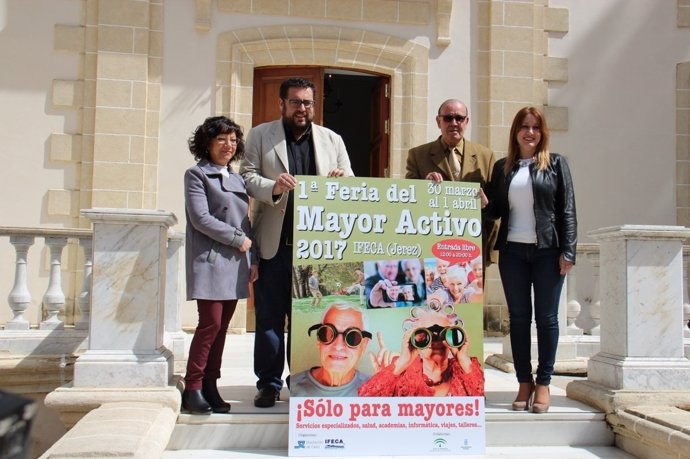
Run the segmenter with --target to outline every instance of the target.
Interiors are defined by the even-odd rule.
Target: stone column
[[[90,219],[94,225],[93,238],[92,304],[88,350],[75,362],[74,387],[114,387],[121,388],[144,387],[167,387],[172,375],[172,353],[164,347],[164,319],[167,229],[176,223],[176,217],[170,212],[127,209],[90,209],[81,211],[82,216]]]
[[[172,351],[177,365],[176,372],[184,373],[187,356],[187,335],[182,329],[181,310],[185,296],[185,281],[184,248],[185,237],[184,233],[169,234],[167,252],[167,266],[165,306],[165,343],[167,348]]]
[[[687,382],[690,378],[690,361],[684,357],[682,321],[683,307],[682,262],[682,242],[690,236],[690,229],[681,227],[626,225],[594,231],[590,235],[601,242],[601,285],[606,286],[601,293],[601,351],[589,360],[588,379],[615,389],[638,390],[662,390],[687,389]]]
[[[682,261],[682,242],[690,236],[690,229],[676,226],[623,225],[594,231],[588,234],[601,243],[601,351],[590,358],[588,366],[588,380],[568,384],[568,396],[601,406],[609,412],[628,404],[643,404],[648,397],[670,397],[674,400],[690,399],[687,389],[690,378],[690,360],[684,357],[682,320],[683,308]]]

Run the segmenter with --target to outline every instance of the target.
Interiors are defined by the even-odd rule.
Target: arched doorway
[[[278,102],[280,83],[286,78],[300,76],[315,83],[317,103],[315,107],[314,121],[333,130],[343,138],[356,176],[373,177],[384,177],[389,175],[389,149],[390,77],[364,72],[322,67],[283,66],[279,67],[258,67],[254,68],[252,126],[280,118]]]

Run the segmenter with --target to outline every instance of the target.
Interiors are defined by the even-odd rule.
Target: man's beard
[[[295,120],[295,116],[294,112],[292,117],[288,117],[284,112],[282,115],[283,121],[293,132],[300,133],[304,133],[310,126],[314,116],[310,116],[308,112],[304,116],[304,124],[298,124]]]

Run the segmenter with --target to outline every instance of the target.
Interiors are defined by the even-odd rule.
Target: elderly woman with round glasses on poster
[[[309,336],[315,336],[320,358],[320,365],[299,373],[292,375],[290,381],[290,390],[291,396],[328,396],[332,397],[357,396],[357,390],[359,386],[368,380],[368,376],[356,369],[373,335],[366,330],[367,326],[363,310],[356,305],[336,303],[330,306],[323,315],[321,322],[310,327],[307,332]]]
[[[462,321],[455,313],[452,305],[442,303],[431,298],[427,307],[411,307],[411,317],[403,322],[403,338],[400,356],[374,374],[368,382],[361,386],[358,392],[359,396],[484,396],[484,373],[477,359],[469,356],[469,338],[465,332]]]

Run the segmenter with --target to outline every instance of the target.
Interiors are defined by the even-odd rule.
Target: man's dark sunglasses
[[[364,338],[372,339],[372,334],[355,327],[351,327],[342,332],[338,331],[334,325],[327,323],[323,324],[315,324],[308,329],[308,335],[310,336],[312,331],[317,330],[316,336],[319,342],[327,345],[333,343],[336,339],[338,335],[343,335],[344,341],[347,346],[351,348],[356,348],[361,344]]]
[[[450,115],[439,115],[444,121],[449,123],[454,120],[459,123],[460,123],[464,122],[467,117],[462,115],[456,114],[457,115],[452,115],[448,114]]]

